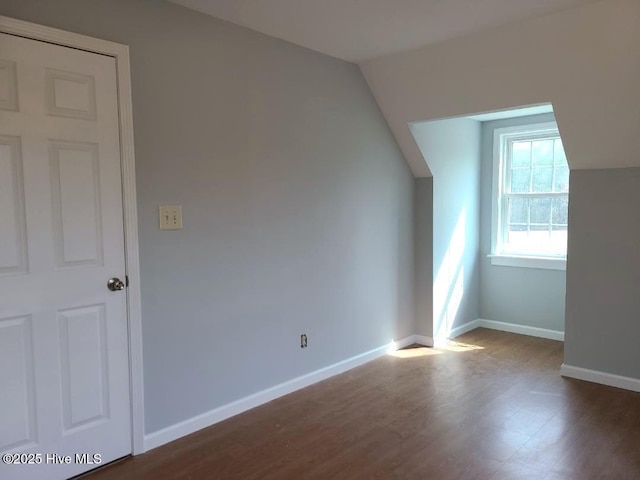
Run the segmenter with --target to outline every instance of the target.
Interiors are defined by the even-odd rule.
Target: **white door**
[[[116,70],[115,59],[110,57],[0,33],[0,451],[3,455],[0,470],[0,479],[50,479],[67,478],[131,453],[128,332],[126,310],[126,291],[109,291],[106,282],[113,276],[125,280],[124,244]]]

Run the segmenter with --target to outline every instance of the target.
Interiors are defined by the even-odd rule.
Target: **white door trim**
[[[0,32],[24,37],[110,56],[116,59],[121,158],[126,271],[129,281],[127,292],[130,379],[133,455],[144,453],[144,421],[141,299],[137,219],[133,125],[129,55],[128,46],[11,18],[0,15]]]

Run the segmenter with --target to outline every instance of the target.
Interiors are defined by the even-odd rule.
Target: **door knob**
[[[112,277],[114,278],[109,279],[107,283],[107,286],[109,290],[114,291],[120,291],[125,289],[125,283],[117,277]]]

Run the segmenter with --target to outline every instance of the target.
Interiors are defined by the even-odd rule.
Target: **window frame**
[[[515,139],[532,140],[554,136],[560,137],[558,127],[556,122],[539,123],[497,128],[493,132],[493,165],[492,208],[491,251],[490,257],[492,265],[559,270],[566,270],[566,253],[558,255],[550,254],[534,254],[505,252],[502,247],[505,242],[508,226],[508,222],[504,218],[507,207],[508,197],[505,193],[508,179],[507,174],[510,170],[506,160],[509,142]],[[560,196],[556,193],[548,192],[548,194],[541,194],[540,197],[547,197]]]

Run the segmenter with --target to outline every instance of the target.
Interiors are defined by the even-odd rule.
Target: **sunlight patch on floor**
[[[437,347],[427,347],[423,346],[409,347],[402,349],[388,352],[388,355],[398,358],[411,358],[427,356],[437,355],[449,352],[467,352],[477,350],[483,350],[485,347],[465,343],[454,340],[448,340],[445,345],[440,345]]]
[[[410,358],[426,356],[435,355],[444,353],[444,352],[433,348],[427,347],[416,347],[414,348],[407,348],[391,352],[389,352],[389,355],[399,358]]]
[[[446,345],[438,347],[440,349],[453,352],[464,352],[476,350],[484,350],[484,347],[477,345],[468,344],[454,340],[448,340]]]

